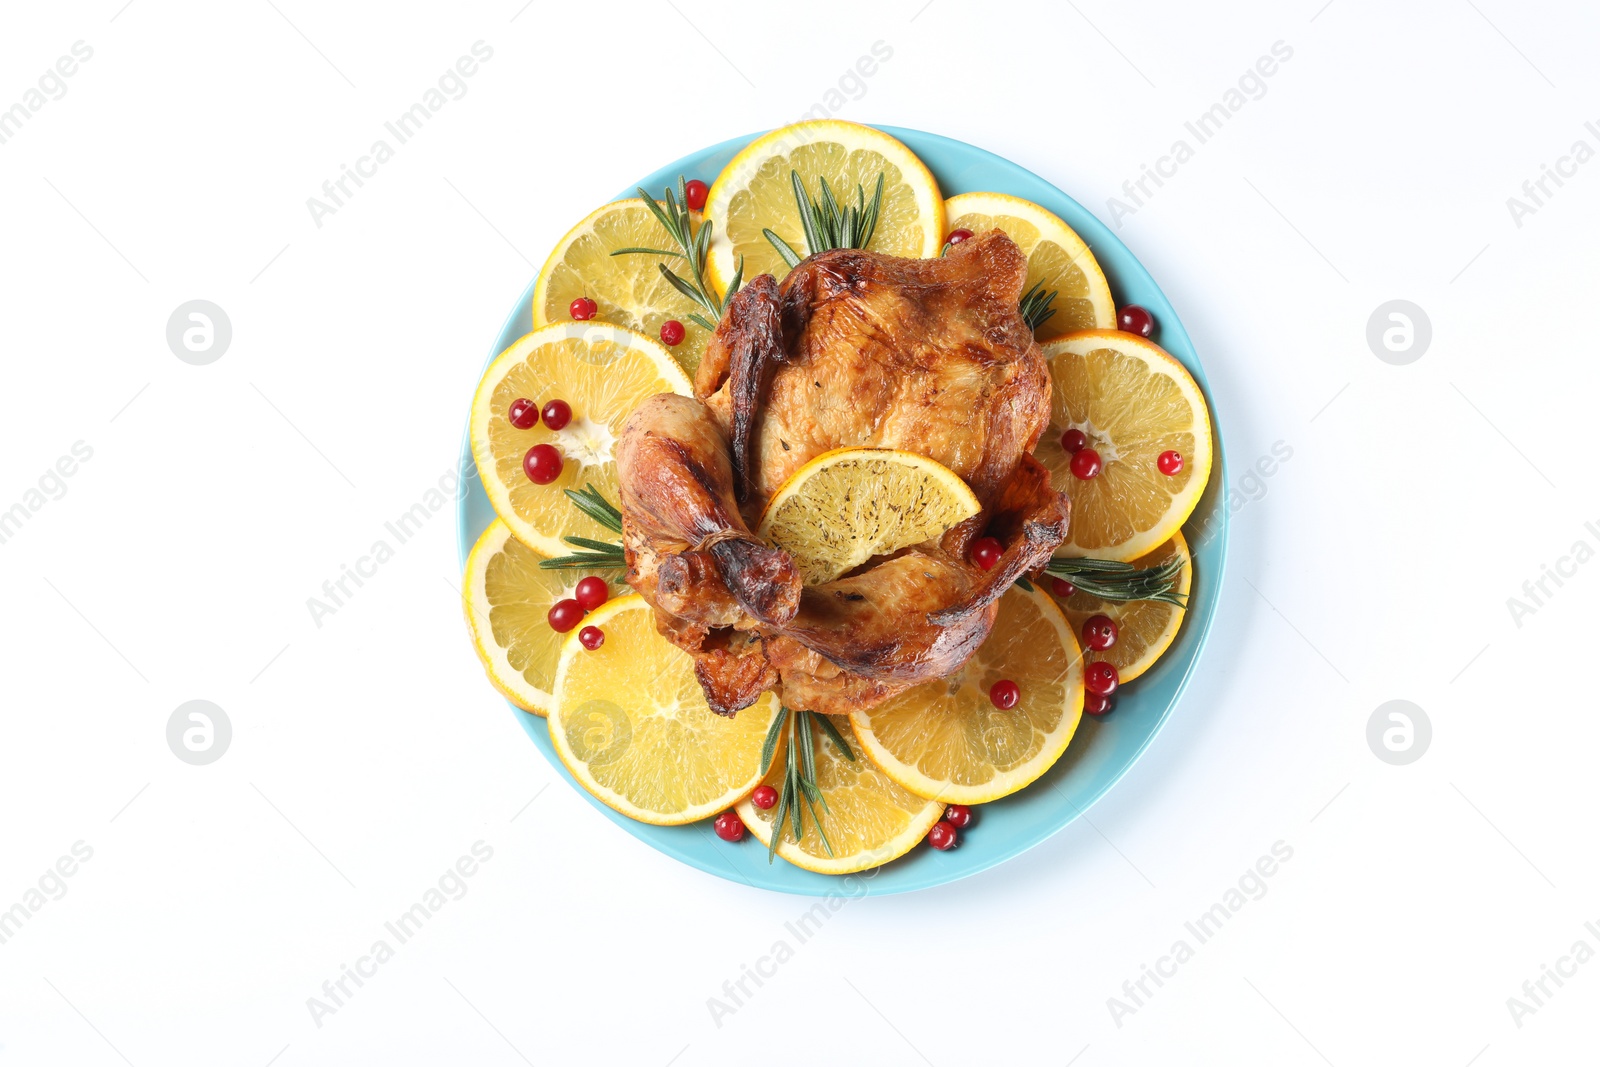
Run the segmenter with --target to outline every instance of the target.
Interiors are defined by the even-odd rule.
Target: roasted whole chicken
[[[833,715],[870,707],[916,684],[943,678],[959,669],[990,634],[1000,595],[1021,575],[1040,567],[1066,536],[1068,504],[1030,453],[1049,422],[1051,386],[1045,361],[1017,307],[1027,271],[1025,258],[1008,236],[996,230],[954,246],[939,259],[905,259],[845,248],[812,255],[777,283],[770,274],[755,278],[732,299],[697,372],[694,398],[664,393],[645,402],[627,421],[617,450],[628,582],[654,606],[659,631],[695,658],[698,678],[714,711],[730,715],[775,687],[787,706]],[[984,510],[939,538],[863,565],[832,582],[805,588],[789,555],[752,535],[765,504],[789,476],[817,455],[839,447],[883,447],[915,452],[937,460],[968,481]],[[989,571],[968,561],[969,544],[987,533],[1000,539],[1005,552]]]

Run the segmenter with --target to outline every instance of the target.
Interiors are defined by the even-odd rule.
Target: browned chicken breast
[[[1066,534],[1067,504],[1030,453],[1048,423],[1051,388],[1045,361],[1018,309],[1027,263],[1011,239],[997,230],[958,245],[941,259],[904,259],[855,250],[826,251],[802,262],[779,284],[769,275],[759,276],[734,297],[699,366],[695,399],[661,394],[640,407],[625,425],[618,455],[628,580],[656,609],[658,629],[694,657],[711,707],[728,715],[778,686],[787,706],[834,714],[871,706],[909,687],[955,672],[989,635],[999,596],[1017,577],[1042,565]],[[971,485],[985,511],[937,540],[867,564],[833,582],[805,589],[788,555],[750,533],[771,495],[807,461],[833,448],[902,448],[948,465]],[[1006,550],[992,570],[980,570],[966,558],[970,541],[986,533],[998,537]]]

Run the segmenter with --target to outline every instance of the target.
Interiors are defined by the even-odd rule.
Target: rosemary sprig
[[[538,561],[541,569],[592,569],[596,570],[625,569],[626,565],[622,547],[575,537],[565,537],[567,543],[587,550]]]
[[[1079,590],[1104,600],[1118,602],[1154,600],[1185,608],[1185,596],[1175,591],[1176,580],[1183,567],[1182,558],[1175,558],[1156,567],[1138,568],[1129,563],[1089,558],[1053,557],[1044,568],[1045,573],[1068,580]]]
[[[592,483],[587,483],[582,491],[564,490],[565,495],[586,515],[602,526],[620,535],[622,531],[622,517],[619,509],[610,503]]]
[[[1057,311],[1051,306],[1059,291],[1043,292],[1043,280],[1035,283],[1021,298],[1019,306],[1020,313],[1031,329],[1036,330],[1045,322],[1055,315]]]
[[[542,569],[622,569],[626,567],[623,546],[619,543],[601,541],[579,536],[565,536],[562,541],[583,551],[539,561]],[[600,525],[620,536],[622,529],[621,513],[589,482],[582,490],[563,490],[567,496],[579,510]]]
[[[816,758],[812,724],[816,725],[849,761],[856,761],[853,751],[826,715],[781,706],[764,741],[761,754],[761,772],[764,778],[772,767],[780,739],[787,733],[788,737],[784,750],[778,803],[774,811],[773,830],[768,847],[768,859],[770,863],[785,829],[785,818],[797,844],[804,835],[804,812],[808,812],[830,857],[834,854],[817,809],[828,812],[826,799],[816,784]]]
[[[630,247],[613,250],[610,255],[641,254],[666,256],[685,260],[691,277],[686,278],[670,269],[665,263],[657,264],[661,274],[678,291],[706,311],[710,318],[695,312],[686,317],[707,330],[714,330],[722,317],[728,302],[741,286],[744,267],[742,255],[726,293],[719,299],[705,278],[705,264],[714,225],[708,220],[694,227],[687,204],[686,179],[680,175],[676,191],[670,187],[664,189],[665,209],[641,187],[637,189],[638,197],[649,209],[678,246],[678,251],[640,247]]]
[[[812,199],[796,170],[791,170],[791,180],[804,234],[808,254],[839,248],[865,249],[874,234],[881,209],[884,189],[884,175],[879,173],[874,194],[868,201],[863,186],[859,185],[857,206],[841,208],[825,177],[819,177],[821,199]],[[763,228],[763,234],[789,268],[797,266],[803,257],[770,228]]]

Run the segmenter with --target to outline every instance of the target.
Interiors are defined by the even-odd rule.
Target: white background
[[[1505,1002],[1600,924],[1592,642],[1600,563],[1587,563],[1517,624],[1506,603],[1582,539],[1599,548],[1591,330],[1600,162],[1588,163],[1517,225],[1505,203],[1599,121],[1592,9],[1501,0],[1003,4],[931,0],[774,6],[694,0],[623,5],[512,0],[432,6],[101,0],[12,7],[0,40],[0,107],[12,105],[79,39],[94,55],[0,152],[4,337],[0,510],[20,501],[78,440],[94,454],[0,551],[6,672],[0,770],[0,909],[15,903],[78,840],[94,855],[0,952],[0,1064],[628,1063],[1527,1064],[1593,1062],[1600,963],[1585,964],[1518,1026]],[[1235,479],[1281,440],[1294,454],[1234,516],[1229,578],[1200,673],[1157,743],[1087,818],[991,873],[915,895],[851,902],[720,1027],[706,1008],[809,904],[701,874],[645,847],[560,783],[482,677],[460,622],[452,516],[441,514],[319,629],[305,605],[455,462],[466,408],[489,341],[554,240],[591,207],[687,150],[788,121],[819,102],[878,40],[894,53],[837,115],[936,131],[995,151],[1043,175],[1097,212],[1279,40],[1294,57],[1118,231],[1177,306],[1209,373]],[[479,39],[495,50],[467,87],[320,229],[304,205]],[[495,850],[468,889],[318,1028],[305,1005],[479,839]],[[1114,1021],[1107,1004],[1280,839],[1294,854],[1245,908],[1133,1014]],[[1414,700],[1433,722],[1432,747],[1411,766],[1387,766],[1366,745],[1367,718],[1389,699]],[[1410,366],[1380,362],[1364,339],[1369,314],[1395,297],[1417,302],[1432,320],[1432,346]],[[235,732],[224,759],[193,768],[166,747],[168,715],[196,697],[224,707]],[[198,297],[231,316],[232,347],[209,367],[180,363],[164,340],[168,315]]]

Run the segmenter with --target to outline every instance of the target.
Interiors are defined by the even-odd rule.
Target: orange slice
[[[1156,345],[1134,334],[1111,330],[1090,330],[1067,335],[1043,346],[1053,381],[1052,420],[1034,455],[1052,472],[1052,486],[1072,499],[1068,539],[1057,554],[1131,561],[1147,554],[1174,536],[1193,511],[1207,483],[1212,463],[1212,438],[1208,408],[1198,385],[1182,365]],[[1074,476],[1061,437],[1069,429],[1081,430],[1102,462],[1099,475],[1084,480]],[[1183,469],[1170,477],[1157,468],[1157,456],[1171,449],[1183,457]]]

